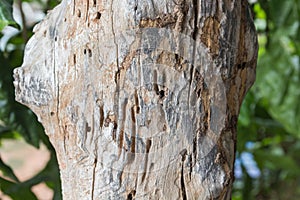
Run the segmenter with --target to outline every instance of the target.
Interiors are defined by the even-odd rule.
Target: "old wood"
[[[23,66],[14,71],[16,94],[16,100],[31,108],[38,117],[56,150],[60,167],[64,199],[167,199],[230,199],[235,155],[236,135],[236,127],[240,106],[247,91],[254,82],[257,53],[256,34],[246,0],[127,0],[123,1],[103,0],[63,0],[61,4],[48,13],[47,17],[35,27],[35,33],[26,46]]]

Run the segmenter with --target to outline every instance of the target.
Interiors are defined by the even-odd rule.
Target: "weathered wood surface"
[[[15,70],[16,100],[31,108],[37,115],[56,150],[60,166],[64,199],[230,199],[236,143],[236,125],[240,106],[245,94],[254,81],[257,52],[256,35],[247,3],[243,0],[139,0],[114,1],[110,0],[63,0],[35,29],[35,33],[26,46],[23,66]]]

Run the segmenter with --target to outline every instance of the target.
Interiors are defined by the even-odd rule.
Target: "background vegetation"
[[[300,0],[248,0],[252,8],[259,37],[260,48],[256,82],[247,96],[242,107],[238,127],[238,149],[235,170],[236,179],[234,185],[233,199],[273,199],[300,199],[300,139],[300,59]],[[55,152],[42,128],[31,111],[14,101],[14,93],[12,72],[14,68],[21,65],[23,55],[24,45],[32,33],[33,22],[29,23],[23,12],[25,3],[29,3],[37,7],[43,13],[57,4],[59,0],[14,0],[15,6],[19,11],[20,20],[17,24],[12,16],[12,8],[13,0],[0,0],[0,44],[0,150],[2,141],[6,139],[16,140],[21,138],[38,149],[41,143],[45,144],[51,153],[51,158],[45,168],[33,177],[24,182],[20,182],[14,173],[12,168],[2,161],[0,153],[0,171],[6,176],[0,177],[0,190],[13,199],[37,199],[30,187],[42,182],[46,183],[48,187],[54,190],[54,199],[61,199],[59,174]],[[7,34],[7,28],[16,27],[11,35]]]

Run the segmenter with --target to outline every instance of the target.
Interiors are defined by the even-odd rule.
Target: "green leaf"
[[[256,19],[266,19],[266,15],[265,11],[261,8],[261,5],[257,3],[257,4],[254,5],[254,11],[256,15]]]
[[[286,44],[282,44],[278,43],[283,37],[278,38],[273,38],[270,42],[270,49],[259,59],[259,66],[257,70],[257,81],[255,86],[258,90],[258,95],[262,98],[265,103],[265,107],[273,117],[283,125],[287,131],[300,137],[300,106],[299,102],[300,96],[300,78],[299,80],[300,75],[299,56],[295,56]]]
[[[0,177],[0,188],[3,193],[11,197],[12,199],[17,200],[21,200],[28,199],[33,200],[37,200],[36,196],[34,194],[31,190],[31,186],[21,183],[15,183]]]
[[[8,177],[17,182],[19,182],[18,178],[16,177],[12,169],[2,161],[1,157],[0,156],[0,172],[1,170],[3,174]]]
[[[56,156],[53,149],[52,154],[51,152],[51,157],[44,169],[37,174],[35,176],[24,182],[19,182],[15,176],[14,181],[15,179],[16,183],[13,182],[0,177],[0,188],[4,193],[17,200],[20,199],[37,199],[31,191],[31,187],[43,182],[46,183],[49,188],[53,189],[54,193],[54,195],[53,199],[56,200],[60,200],[62,199],[61,192],[61,184],[59,174],[59,170],[57,162]],[[5,170],[3,171],[8,172],[4,175],[10,174],[8,177],[12,178],[14,175],[11,169],[1,161],[0,164],[0,169],[2,169],[1,166],[1,162],[3,163]]]
[[[268,152],[264,150],[259,150],[261,151],[256,151],[254,154],[256,159],[255,159],[260,166],[260,168],[264,168],[265,167],[269,169],[276,170],[285,170],[290,176],[295,175],[293,176],[298,176],[300,175],[299,168],[297,164],[293,158],[288,155],[276,155],[276,153],[270,152]]]
[[[0,123],[0,136],[5,133],[10,131],[10,129],[8,127],[4,126],[3,127]]]
[[[271,11],[275,20],[278,25],[283,25],[287,20],[287,19],[291,13],[294,6],[294,2],[293,1],[289,1],[275,0],[276,3],[273,3],[271,7]]]
[[[1,0],[0,3],[0,31],[2,31],[4,27],[8,26],[6,25],[11,25],[18,28],[18,24],[14,21],[12,14],[12,8],[13,0]]]

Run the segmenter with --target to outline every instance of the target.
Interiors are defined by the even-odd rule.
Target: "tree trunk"
[[[236,138],[236,128],[239,110],[245,94],[254,81],[257,52],[256,34],[246,0],[128,0],[124,1],[102,0],[63,0],[61,4],[49,13],[44,21],[35,27],[35,33],[26,46],[23,66],[15,70],[16,100],[32,108],[38,117],[56,150],[61,172],[63,199],[230,199],[233,180]]]

